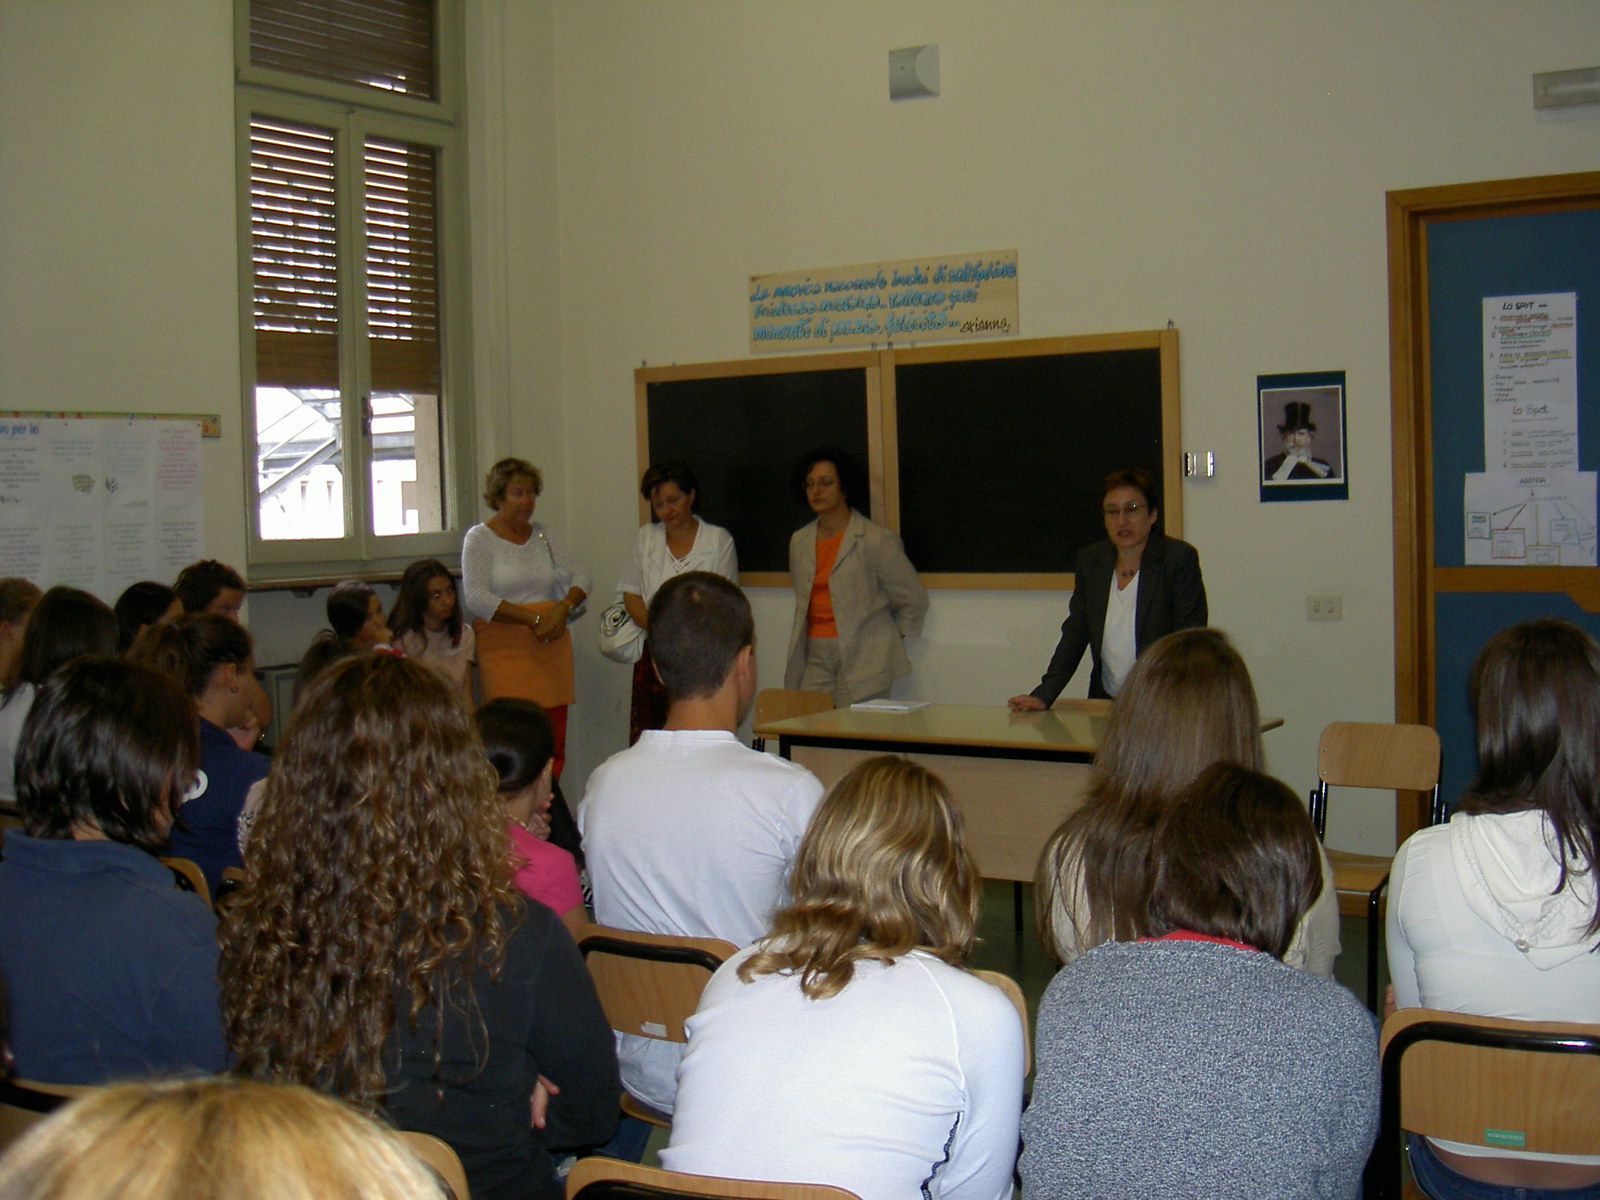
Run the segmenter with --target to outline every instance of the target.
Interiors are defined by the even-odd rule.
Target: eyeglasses
[[[1144,510],[1149,506],[1135,502],[1120,507],[1113,505],[1106,505],[1103,510],[1105,518],[1112,519],[1125,515],[1132,516]]]

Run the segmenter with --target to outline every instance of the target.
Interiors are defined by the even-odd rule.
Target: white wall
[[[1596,168],[1600,109],[1539,115],[1530,108],[1531,73],[1600,62],[1600,0],[1351,0],[1327,6],[1264,0],[1018,0],[977,5],[946,0],[655,0],[471,0],[469,11],[476,400],[481,466],[508,452],[533,457],[549,474],[539,514],[566,535],[608,595],[636,525],[633,367],[747,357],[744,286],[749,273],[1003,247],[1019,250],[1022,333],[1036,337],[1157,328],[1172,320],[1181,331],[1184,446],[1218,453],[1220,477],[1184,486],[1185,537],[1201,548],[1215,621],[1232,632],[1255,673],[1264,708],[1288,721],[1267,739],[1274,768],[1299,791],[1311,783],[1316,732],[1332,719],[1393,716],[1385,192],[1393,189]],[[0,406],[221,411],[225,438],[204,445],[207,552],[242,563],[245,543],[237,333],[231,6],[211,0],[6,0],[0,4]],[[1036,682],[1065,608],[1062,594],[939,592],[902,695],[995,702]],[[1332,368],[1349,373],[1350,502],[1259,505],[1253,471],[1255,375]],[[625,737],[628,672],[594,653],[590,622],[579,625],[579,704],[573,712],[571,792]],[[941,45],[942,97],[896,104],[887,101],[887,50],[927,42]],[[258,633],[298,646],[321,624],[321,598],[254,604]],[[785,594],[756,593],[761,671],[776,684],[791,605]],[[1334,841],[1383,847],[1391,816],[1375,807],[1334,826]],[[1307,624],[1304,595],[1343,592],[1342,623]],[[1052,496],[1018,495],[1018,520]]]

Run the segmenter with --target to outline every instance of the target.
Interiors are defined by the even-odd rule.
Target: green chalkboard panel
[[[690,463],[700,482],[699,511],[706,519],[730,529],[738,551],[741,575],[786,573],[789,537],[812,518],[808,507],[790,490],[791,475],[799,457],[814,445],[835,444],[856,455],[863,466],[869,462],[869,425],[876,422],[875,404],[869,408],[869,371],[875,356],[855,355],[858,365],[812,370],[797,362],[794,369],[737,375],[725,373],[729,364],[709,364],[703,377],[695,377],[693,367],[636,372],[643,390],[645,440],[640,457],[647,462],[678,458]],[[851,498],[864,511],[871,509],[870,497]],[[739,364],[757,372],[759,364]]]

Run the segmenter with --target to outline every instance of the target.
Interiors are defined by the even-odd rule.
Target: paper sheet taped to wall
[[[1465,556],[1466,565],[1531,566],[1596,566],[1596,473],[1575,471],[1472,472],[1464,476]]]

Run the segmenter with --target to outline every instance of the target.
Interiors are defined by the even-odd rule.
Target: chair
[[[397,1133],[411,1151],[439,1176],[457,1200],[470,1200],[466,1176],[461,1161],[452,1147],[438,1137],[420,1132],[402,1130]]]
[[[196,863],[189,859],[177,857],[162,857],[161,860],[172,872],[179,890],[196,892],[210,906],[211,899],[209,886],[201,869]]]
[[[758,693],[755,701],[753,723],[756,728],[770,722],[810,715],[833,710],[836,706],[833,699],[828,693],[795,689],[769,688]],[[765,749],[765,739],[758,734],[752,741],[753,748],[759,751]]]
[[[1024,1055],[1023,1076],[1031,1074],[1033,1067],[1031,1047],[1031,1027],[1026,1001],[1020,987],[1012,977],[1001,972],[987,969],[974,969],[971,973],[1000,989],[1011,1000],[1017,1011],[1022,1022]]]
[[[1428,726],[1378,723],[1334,722],[1324,728],[1318,746],[1318,783],[1310,795],[1310,812],[1319,840],[1325,837],[1329,787],[1348,787],[1430,793],[1429,824],[1439,824],[1445,817],[1439,791],[1440,742],[1437,733]],[[1382,941],[1383,897],[1394,855],[1377,856],[1327,849],[1342,915],[1367,914],[1367,1000],[1369,1009],[1378,1012],[1379,951]]]
[[[619,1032],[680,1043],[688,1041],[683,1023],[695,1012],[702,992],[712,973],[739,948],[723,939],[649,934],[590,924],[577,939],[609,1024]],[[621,1109],[627,1114],[663,1127],[670,1126],[670,1117],[651,1109],[624,1092]]]
[[[668,1200],[680,1200],[684,1197],[712,1197],[733,1200],[859,1200],[855,1193],[831,1185],[742,1180],[713,1176],[691,1175],[597,1156],[580,1159],[567,1177],[567,1200]]]
[[[1560,1154],[1600,1154],[1600,1025],[1529,1022],[1423,1009],[1402,1009],[1385,1020],[1381,1037],[1382,1073],[1379,1137],[1365,1175],[1364,1194],[1370,1200],[1392,1200],[1401,1194],[1402,1130],[1464,1143]]]
[[[14,1079],[0,1079],[0,1151],[7,1149],[33,1126],[71,1099],[98,1090],[93,1086],[38,1083]]]
[[[223,869],[212,903],[219,916],[238,902],[247,877],[242,867],[230,866]]]

